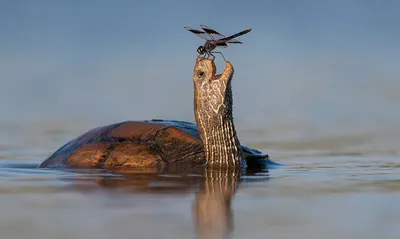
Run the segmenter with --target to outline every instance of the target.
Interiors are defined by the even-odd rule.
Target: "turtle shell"
[[[55,152],[38,166],[42,168],[48,167],[52,168],[57,167],[80,168],[102,168],[106,169],[117,168],[157,168],[161,169],[166,167],[187,165],[200,165],[205,163],[204,158],[204,154],[203,143],[198,133],[196,124],[182,121],[154,120],[144,121],[127,121],[106,126],[95,128],[72,140],[67,143]],[[267,163],[270,160],[264,161],[269,157],[256,150],[241,146],[249,167],[259,167]]]

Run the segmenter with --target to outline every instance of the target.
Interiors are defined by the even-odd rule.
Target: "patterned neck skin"
[[[216,75],[216,68],[215,63],[211,60],[198,57],[196,63],[193,76],[194,86],[194,105],[195,117],[200,136],[203,141],[207,165],[210,167],[227,168],[234,168],[245,167],[245,160],[242,160],[242,152],[233,121],[231,80],[234,72],[233,66],[230,62],[226,62],[226,66],[222,74]]]

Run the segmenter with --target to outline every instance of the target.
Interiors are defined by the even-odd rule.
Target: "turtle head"
[[[224,71],[220,74],[216,74],[216,66],[213,60],[198,57],[195,65],[193,77],[195,92],[195,100],[196,118],[213,118],[217,116],[227,117],[231,114],[232,104],[231,81],[234,71],[232,64],[227,61]]]

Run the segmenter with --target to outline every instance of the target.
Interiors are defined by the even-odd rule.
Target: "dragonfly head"
[[[201,55],[205,53],[205,48],[203,46],[199,46],[197,49],[197,52]]]

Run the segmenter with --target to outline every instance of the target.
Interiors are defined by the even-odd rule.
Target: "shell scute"
[[[119,126],[124,123],[115,123],[117,124],[106,125],[108,126],[103,126],[92,129],[73,140],[71,142],[78,145],[88,141],[88,140],[93,141],[98,138],[100,138],[105,135],[109,133],[110,130]]]
[[[203,159],[204,152],[202,142],[200,138],[197,138],[190,134],[176,127],[172,126],[169,126],[164,129],[158,132],[154,140],[155,144],[154,145],[155,150],[159,153],[163,160],[168,164],[173,163],[180,161],[194,162],[201,163]]]
[[[114,148],[110,152],[102,167],[105,168],[128,167],[155,167],[159,166],[162,161],[160,156],[156,154],[150,149],[148,145],[144,144],[139,144],[132,142],[126,141],[119,144]]]
[[[143,122],[137,121],[127,121],[118,126],[114,128],[108,132],[107,136],[122,139],[148,140],[154,137],[155,134],[161,129],[167,127],[163,125],[158,123]]]
[[[113,146],[113,142],[94,142],[88,143],[83,145],[75,150],[75,151],[71,153],[64,163],[65,164],[72,167],[83,168],[98,168],[108,153],[109,149]]]

